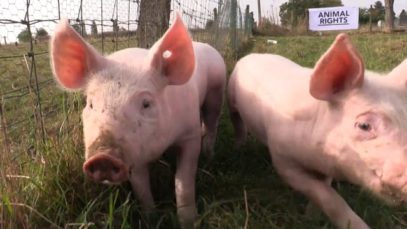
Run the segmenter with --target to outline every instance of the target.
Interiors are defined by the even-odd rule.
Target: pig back
[[[237,64],[232,74],[229,90],[234,90],[235,103],[245,123],[251,132],[265,144],[267,144],[267,138],[268,126],[273,126],[276,130],[276,123],[281,123],[282,120],[289,120],[297,118],[295,115],[313,106],[315,102],[310,95],[308,91],[311,69],[305,68],[281,56],[269,54],[251,54],[241,59]]]
[[[194,52],[195,50],[196,66],[194,74],[190,81],[195,84],[195,86],[199,92],[200,105],[202,105],[207,93],[212,90],[221,90],[223,91],[226,80],[226,67],[223,59],[219,52],[211,46],[205,43],[193,42]]]

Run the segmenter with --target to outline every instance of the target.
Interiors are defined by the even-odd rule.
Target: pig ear
[[[360,56],[351,43],[349,37],[345,34],[339,34],[336,38],[334,42],[325,54],[320,58],[315,67],[311,77],[310,86],[310,94],[315,98],[321,100],[330,100],[337,93],[347,90],[360,87],[362,86],[364,77],[364,65]]]
[[[50,43],[51,55],[51,65],[53,70],[54,76],[62,87],[74,90],[83,88],[83,87],[90,72],[94,71],[98,68],[103,65],[104,58],[100,54],[84,41],[78,33],[69,25],[67,20],[63,20],[57,25],[55,33]]]
[[[166,83],[172,85],[180,85],[186,83],[191,77],[195,67],[195,59],[192,41],[184,24],[179,14],[177,12],[176,18],[172,26],[167,31],[160,40],[156,42],[150,50],[148,61],[149,66],[157,70],[164,78]]]

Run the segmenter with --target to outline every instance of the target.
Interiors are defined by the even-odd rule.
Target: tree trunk
[[[394,28],[394,19],[393,10],[394,0],[385,0],[385,31],[388,32],[392,32]]]
[[[169,27],[169,23],[171,4],[171,0],[140,0],[140,12],[139,16],[137,33],[138,47],[149,48],[153,45],[155,41],[159,39]]]

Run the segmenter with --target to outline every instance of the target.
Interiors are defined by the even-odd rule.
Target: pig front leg
[[[223,100],[223,90],[224,86],[222,84],[217,87],[213,89],[208,91],[203,105],[201,109],[202,111],[202,117],[204,133],[203,142],[202,147],[203,145],[203,151],[209,159],[213,157],[214,151],[214,147],[216,139],[217,131],[218,124],[222,108]]]
[[[310,216],[316,216],[321,213],[320,209],[312,202],[310,200],[306,206],[305,211],[305,215]],[[333,179],[332,177],[327,177],[323,178],[320,179],[323,179],[325,183],[329,186],[331,186]]]
[[[237,85],[236,81],[237,79],[237,75],[232,74],[232,75],[229,81],[227,91],[227,103],[230,117],[233,125],[234,131],[235,148],[236,147],[238,147],[244,144],[246,140],[247,134],[247,128],[244,123],[239,112],[237,100],[237,88],[236,90]]]
[[[247,129],[235,104],[234,98],[234,94],[231,92],[229,92],[228,101],[228,106],[230,118],[234,129],[234,133],[235,147],[238,147],[244,144],[246,140],[247,136]]]
[[[286,158],[275,156],[273,159],[273,164],[280,176],[294,189],[302,193],[324,212],[337,227],[341,229],[368,229],[369,227],[348,205],[342,197],[329,185],[325,179],[322,179],[307,171],[302,168],[297,164]]]
[[[247,135],[247,128],[244,123],[238,111],[232,111],[234,110],[230,111],[230,117],[234,128],[234,132],[235,146],[238,147],[242,146],[246,141]]]
[[[154,207],[154,202],[151,190],[150,183],[150,177],[148,164],[140,166],[137,167],[135,166],[132,167],[130,176],[130,180],[133,190],[136,194],[141,204],[142,208],[142,209],[146,214],[147,212],[147,216],[153,211]]]
[[[197,216],[197,212],[195,202],[195,183],[197,167],[201,145],[201,138],[202,137],[198,136],[185,142],[180,145],[180,151],[177,156],[177,168],[175,176],[175,188],[177,207],[178,215],[181,226],[182,229],[189,228],[194,228],[194,224]]]

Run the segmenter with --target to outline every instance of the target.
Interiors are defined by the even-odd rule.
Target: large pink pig
[[[302,193],[323,211],[338,228],[346,228],[361,229],[369,227],[348,205],[345,201],[331,186],[331,179],[343,179],[363,187],[392,203],[400,203],[407,200],[407,60],[384,77],[365,70],[363,61],[346,34],[340,34],[329,49],[320,59],[313,69],[305,68],[281,56],[269,54],[252,54],[245,57],[238,62],[232,74],[228,87],[228,101],[238,143],[245,142],[246,129],[268,147],[273,165],[280,176],[294,189]]]
[[[87,102],[82,115],[84,130],[84,139],[86,150],[83,169],[87,176],[94,181],[115,184],[129,180],[145,211],[150,211],[154,206],[149,180],[149,164],[159,158],[166,149],[173,146],[177,148],[177,168],[175,176],[175,191],[179,218],[182,228],[192,228],[197,214],[195,203],[195,179],[198,159],[201,148],[201,139],[204,134],[203,147],[208,153],[212,152],[217,130],[218,119],[221,111],[226,75],[225,64],[219,53],[209,45],[192,41],[178,13],[173,24],[163,36],[150,50],[135,48],[125,49],[104,57],[86,42],[64,21],[59,24],[51,41],[51,63],[55,78],[65,90],[82,90],[86,96]]]

